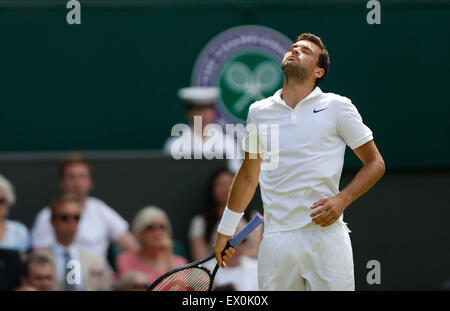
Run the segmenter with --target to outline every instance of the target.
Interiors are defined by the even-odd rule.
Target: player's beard
[[[287,84],[292,82],[297,83],[302,83],[306,80],[308,76],[308,72],[306,68],[302,66],[299,62],[291,62],[285,61],[281,66],[281,70],[285,76]]]

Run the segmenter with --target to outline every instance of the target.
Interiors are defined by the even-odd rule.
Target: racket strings
[[[176,272],[170,275],[165,278],[152,289],[152,291],[208,291],[211,281],[210,274],[206,271],[200,268],[196,267],[191,267]]]

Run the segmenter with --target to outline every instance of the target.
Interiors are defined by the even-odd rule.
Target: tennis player
[[[367,191],[381,178],[385,171],[384,162],[373,140],[372,131],[363,123],[360,115],[350,99],[331,93],[324,93],[317,85],[326,77],[330,62],[328,51],[319,37],[305,32],[297,38],[282,60],[281,69],[285,77],[282,88],[272,96],[254,103],[249,108],[247,123],[257,126],[278,124],[279,128],[279,161],[276,169],[264,169],[264,148],[255,148],[258,144],[249,143],[253,136],[249,133],[243,140],[245,158],[235,177],[213,249],[218,263],[224,268],[234,253],[232,247],[222,253],[235,231],[237,225],[254,194],[259,181],[264,208],[265,227],[258,257],[258,281],[260,290],[354,290],[354,272],[352,248],[348,229],[343,219],[343,212],[350,204]],[[339,184],[347,144],[364,164],[348,186],[339,192]]]

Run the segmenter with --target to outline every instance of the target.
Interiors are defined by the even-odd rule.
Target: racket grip
[[[234,247],[244,240],[249,234],[261,224],[264,222],[264,218],[262,215],[258,214],[243,228],[229,241],[229,245],[233,247]]]

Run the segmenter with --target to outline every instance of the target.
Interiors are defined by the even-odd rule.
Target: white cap
[[[200,106],[213,104],[218,98],[220,95],[220,89],[217,87],[202,87],[191,87],[181,88],[178,92],[179,98],[187,102],[192,105]]]

